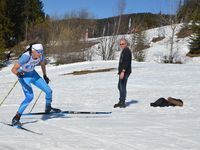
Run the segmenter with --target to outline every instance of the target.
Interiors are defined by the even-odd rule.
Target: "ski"
[[[39,133],[26,128],[19,125],[15,126],[12,125],[12,124],[1,122],[3,124],[14,128],[22,130],[28,132],[33,133],[38,135],[42,135],[42,133]]]
[[[103,114],[101,115],[110,114],[113,112],[101,112],[87,111],[63,111],[59,112],[51,112],[47,113],[43,112],[27,113],[21,115],[27,116],[32,115],[44,115],[59,114],[99,114],[99,115]]]

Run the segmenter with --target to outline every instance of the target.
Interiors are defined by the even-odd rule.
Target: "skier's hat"
[[[27,46],[26,47],[26,51],[30,51],[31,52],[33,50],[37,51],[37,52],[42,54],[43,52],[43,48],[42,44],[38,43],[32,43]]]
[[[39,43],[38,44],[34,44],[32,45],[32,49],[33,49],[39,53],[41,53],[42,55],[43,51],[43,45]]]

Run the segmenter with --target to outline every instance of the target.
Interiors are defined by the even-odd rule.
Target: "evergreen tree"
[[[0,3],[0,49],[4,49],[6,45],[6,41],[7,43],[6,38],[7,36],[11,36],[12,35],[12,31],[11,28],[13,25],[13,24],[8,16],[8,5],[7,7],[8,0],[1,0]]]
[[[135,26],[134,29],[135,27],[134,35],[133,33],[130,37],[130,49],[132,50],[133,58],[137,61],[144,61],[145,55],[144,51],[143,50],[147,48],[149,48],[149,44],[147,43],[146,36],[144,31],[144,27],[141,25],[139,26]]]
[[[193,19],[193,17],[197,10],[199,14],[200,12],[200,0],[184,0],[183,3],[183,5],[179,4],[178,13],[178,18],[182,20],[182,19],[187,22],[188,22]]]
[[[13,46],[13,41],[15,42],[14,44],[23,41],[26,37],[27,33],[29,29],[45,20],[45,14],[43,10],[43,3],[39,0],[1,0],[0,3],[0,47],[9,47]]]
[[[193,54],[200,54],[200,14],[198,12],[197,10],[193,17],[193,22],[192,29],[194,34],[193,35],[191,38],[190,47],[190,53]]]
[[[43,21],[44,21],[45,15],[43,11],[43,5],[41,1],[39,0],[9,0],[9,9],[13,11],[10,11],[9,16],[14,24],[15,24],[13,28],[11,29],[14,31],[14,35],[13,36],[18,40],[16,41],[20,41],[24,40],[29,28]]]
[[[4,34],[4,21],[5,23],[4,19],[5,21],[4,14],[5,13],[4,9],[6,6],[5,0],[1,0],[3,1],[0,1],[0,23],[1,21],[0,28],[0,53],[1,51],[4,47],[4,45],[5,43],[3,38]]]
[[[200,26],[198,26],[200,25],[196,26],[195,33],[193,37],[191,38],[190,47],[190,53],[193,54],[200,54]]]

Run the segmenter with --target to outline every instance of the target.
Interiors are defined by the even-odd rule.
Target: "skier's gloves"
[[[50,80],[46,75],[43,75],[43,77],[47,84],[51,81]]]
[[[17,72],[17,74],[15,74],[19,77],[17,78],[23,78],[24,74],[24,72]]]

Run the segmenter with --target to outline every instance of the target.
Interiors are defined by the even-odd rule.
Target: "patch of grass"
[[[166,37],[154,37],[152,40],[153,43],[155,43],[164,39]]]
[[[177,38],[184,38],[188,37],[193,33],[192,29],[191,29],[187,26],[185,27],[184,27],[176,34],[177,36]]]
[[[105,72],[109,72],[110,71],[115,70],[115,68],[106,68],[108,69],[103,69],[91,70],[87,70],[75,71],[71,73],[63,74],[64,75],[81,75],[93,73]]]
[[[200,57],[200,53],[195,53],[197,54],[194,53],[190,53],[190,52],[186,54],[186,56],[191,57]]]

